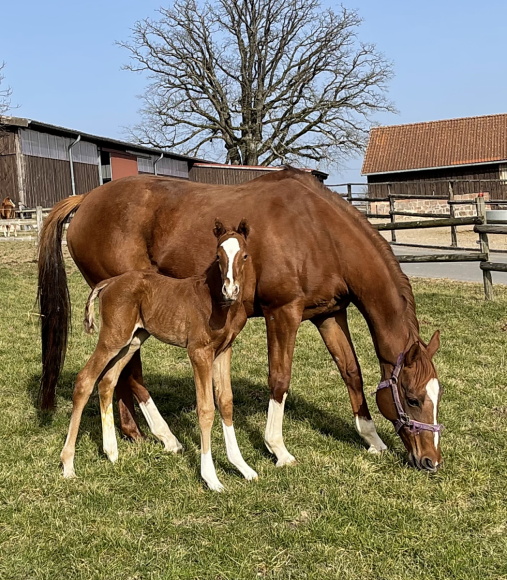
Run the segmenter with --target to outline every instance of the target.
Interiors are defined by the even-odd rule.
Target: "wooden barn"
[[[37,206],[52,207],[56,202],[73,194],[85,193],[103,183],[123,177],[142,173],[163,175],[170,177],[188,179],[190,170],[194,163],[201,160],[73,130],[23,118],[2,117],[0,127],[0,198],[9,196],[17,205],[21,204],[32,209]]]
[[[498,114],[401,125],[376,127],[371,130],[361,174],[367,176],[369,195],[374,198],[384,197],[388,194],[448,195],[450,182],[454,195],[489,193],[491,200],[507,200],[507,114]]]
[[[106,182],[127,176],[141,174],[152,174],[212,184],[240,184],[272,171],[280,171],[282,167],[253,167],[224,165],[130,143],[89,134],[24,118],[12,117],[0,117],[0,201],[8,195],[17,206],[21,205],[30,208],[38,206],[50,208],[58,201],[71,195],[85,193]],[[327,174],[316,170],[309,170],[319,181],[325,181]]]
[[[231,165],[212,163],[207,163],[195,162],[189,172],[189,179],[192,181],[219,185],[236,184],[240,184],[246,182],[273,171],[280,171],[284,167],[248,166]],[[303,170],[312,173],[320,182],[324,182],[329,175],[319,170],[305,169]]]

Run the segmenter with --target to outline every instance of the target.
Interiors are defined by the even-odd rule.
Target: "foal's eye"
[[[407,398],[407,402],[409,406],[414,407],[419,407],[420,405],[420,403],[418,399],[412,398]]]
[[[248,257],[248,256],[246,253],[243,258],[245,261]]]
[[[219,262],[219,258],[220,259],[218,255],[216,257],[217,262],[218,260]]]

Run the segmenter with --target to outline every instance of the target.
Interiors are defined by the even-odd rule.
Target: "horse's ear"
[[[226,233],[226,228],[218,218],[216,218],[215,222],[215,226],[213,230],[214,236],[218,239]]]
[[[236,230],[237,233],[241,235],[245,238],[245,241],[247,239],[250,232],[250,227],[248,224],[247,219],[243,218],[240,223]]]
[[[405,366],[409,367],[419,360],[421,356],[421,348],[419,342],[415,342],[410,348],[408,352],[406,353],[405,358]]]
[[[430,340],[427,346],[427,352],[431,360],[435,354],[438,350],[440,346],[440,332],[438,329],[433,335]]]

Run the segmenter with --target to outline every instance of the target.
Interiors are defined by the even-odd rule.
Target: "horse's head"
[[[250,229],[246,220],[242,219],[239,225],[236,229],[227,229],[217,218],[213,232],[218,241],[217,248],[217,261],[219,265],[222,281],[222,294],[225,301],[229,303],[236,301],[242,293],[244,278],[244,265],[248,257],[246,250],[246,242]]]
[[[377,391],[377,404],[382,414],[393,423],[409,454],[409,461],[413,466],[433,473],[442,463],[440,448],[440,433],[442,426],[437,423],[438,409],[441,396],[441,390],[432,358],[440,346],[440,336],[437,330],[427,346],[417,340],[398,361],[391,378],[381,383]]]

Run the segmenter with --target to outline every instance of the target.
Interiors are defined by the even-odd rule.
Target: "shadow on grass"
[[[195,387],[191,376],[178,378],[163,374],[146,373],[144,378],[161,414],[178,436],[199,445],[199,433],[194,421],[187,414],[194,410],[196,405]],[[238,379],[233,378],[234,406],[234,421],[236,426],[247,433],[252,446],[267,457],[272,457],[264,446],[263,428],[259,428],[258,421],[252,421],[253,417],[259,414],[264,416],[267,410],[269,401],[269,391],[265,383],[242,378]],[[349,421],[343,420],[336,412],[323,410],[299,395],[290,392],[286,405],[286,416],[295,421],[304,421],[321,434],[360,448],[364,447],[364,443],[353,427],[352,413]],[[100,407],[96,388],[83,412],[82,424],[89,432],[91,437],[101,449]],[[76,374],[65,370],[60,377],[57,393],[60,400],[72,400]],[[36,409],[37,406],[40,376],[33,375],[27,385],[27,390]],[[55,413],[37,410],[38,427],[45,427],[52,424]],[[116,426],[121,426],[116,409],[115,416]]]

